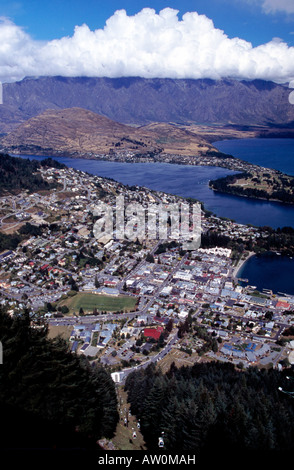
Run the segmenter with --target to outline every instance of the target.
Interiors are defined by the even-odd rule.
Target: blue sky
[[[16,81],[28,76],[53,75],[78,76],[129,76],[187,78],[221,78],[226,77],[248,79],[258,78],[284,83],[294,80],[294,0],[107,0],[52,0],[48,2],[37,0],[1,0],[0,9],[0,81]]]
[[[35,39],[50,40],[73,34],[74,26],[86,23],[92,30],[104,27],[107,19],[112,16],[116,10],[125,9],[128,15],[133,15],[146,7],[155,9],[157,13],[164,8],[169,7],[179,10],[180,16],[186,12],[195,11],[212,19],[216,28],[222,29],[230,37],[237,36],[251,42],[255,46],[269,41],[274,37],[279,37],[290,45],[294,45],[294,12],[294,0],[272,0],[272,5],[276,4],[281,9],[268,11],[263,6],[264,0],[150,0],[54,0],[47,1],[33,0],[25,0],[15,1],[1,0],[0,15],[9,17],[16,24],[23,27]]]

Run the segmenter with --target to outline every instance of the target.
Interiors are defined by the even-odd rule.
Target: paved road
[[[124,369],[120,372],[123,372],[123,376],[121,379],[122,382],[124,382],[129,374],[140,369],[144,369],[145,368],[149,365],[156,362],[160,361],[165,355],[169,353],[173,346],[173,345],[177,343],[178,339],[178,330],[177,328],[172,337],[168,342],[164,348],[157,354],[151,357],[146,361],[145,362],[133,367]]]

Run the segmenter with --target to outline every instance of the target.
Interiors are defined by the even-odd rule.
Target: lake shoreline
[[[250,258],[256,255],[256,253],[254,252],[249,252],[246,257],[247,258],[241,258],[238,262],[233,271],[233,277],[237,279],[239,278],[238,273],[239,273],[241,269]]]
[[[263,201],[257,199],[240,197],[233,195],[212,191],[209,187],[209,181],[219,179],[235,172],[222,167],[195,165],[180,165],[161,162],[151,163],[126,163],[109,161],[55,157],[59,161],[68,166],[87,173],[113,179],[118,182],[130,186],[135,185],[166,193],[174,194],[186,198],[190,198],[201,202],[207,211],[221,218],[227,218],[240,224],[261,227],[267,226],[275,229],[287,226],[294,227],[294,208],[292,204],[284,204],[280,202]],[[41,160],[46,158],[39,155],[19,155],[19,157]]]
[[[217,189],[211,185],[209,185],[210,189],[215,192],[224,194],[232,196],[240,197],[245,198],[251,200],[258,200],[262,201],[279,203],[284,205],[288,205],[292,206],[294,205],[294,201],[293,203],[289,202],[285,202],[281,200],[272,198],[259,197],[253,196],[249,196],[242,194],[232,193],[229,191],[222,191],[218,189]]]

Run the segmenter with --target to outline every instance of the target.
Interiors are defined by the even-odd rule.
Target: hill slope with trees
[[[104,437],[112,437],[118,421],[117,402],[115,387],[110,375],[103,367],[90,365],[87,359],[71,353],[65,341],[59,337],[49,340],[47,326],[32,327],[28,310],[21,316],[11,318],[1,306],[0,317],[0,336],[3,349],[3,363],[0,367],[0,395],[1,425],[6,431],[0,443],[0,448],[61,448],[65,447],[74,448],[95,449],[97,439]]]
[[[22,190],[27,190],[31,192],[51,189],[57,186],[44,180],[38,170],[43,167],[63,168],[65,166],[49,158],[45,159],[41,161],[25,159],[18,157],[12,157],[7,154],[0,153],[0,196],[2,196],[8,192],[18,193]]]
[[[232,364],[206,363],[177,369],[173,364],[167,374],[163,375],[159,369],[154,366],[130,374],[127,378],[125,386],[131,406],[132,413],[140,420],[142,432],[149,451],[155,452],[158,447],[158,439],[164,431],[165,452],[181,453],[185,452],[203,456],[218,452],[230,456],[232,452],[253,452],[268,455],[272,452],[294,452],[294,401],[287,395],[281,393],[278,388],[287,382],[283,374],[275,370],[262,370],[252,367],[244,371],[237,371]]]
[[[294,203],[294,177],[272,169],[268,170],[260,169],[253,172],[245,172],[226,176],[209,182],[210,187],[214,190],[238,196],[261,199],[279,201],[285,203]]]

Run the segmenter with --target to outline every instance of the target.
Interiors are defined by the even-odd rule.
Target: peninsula
[[[294,202],[294,177],[273,169],[261,167],[252,168],[248,171],[233,175],[229,175],[223,178],[212,180],[208,183],[214,191],[218,191],[233,195],[251,198],[262,199],[273,201],[279,201],[284,203],[293,204]]]

